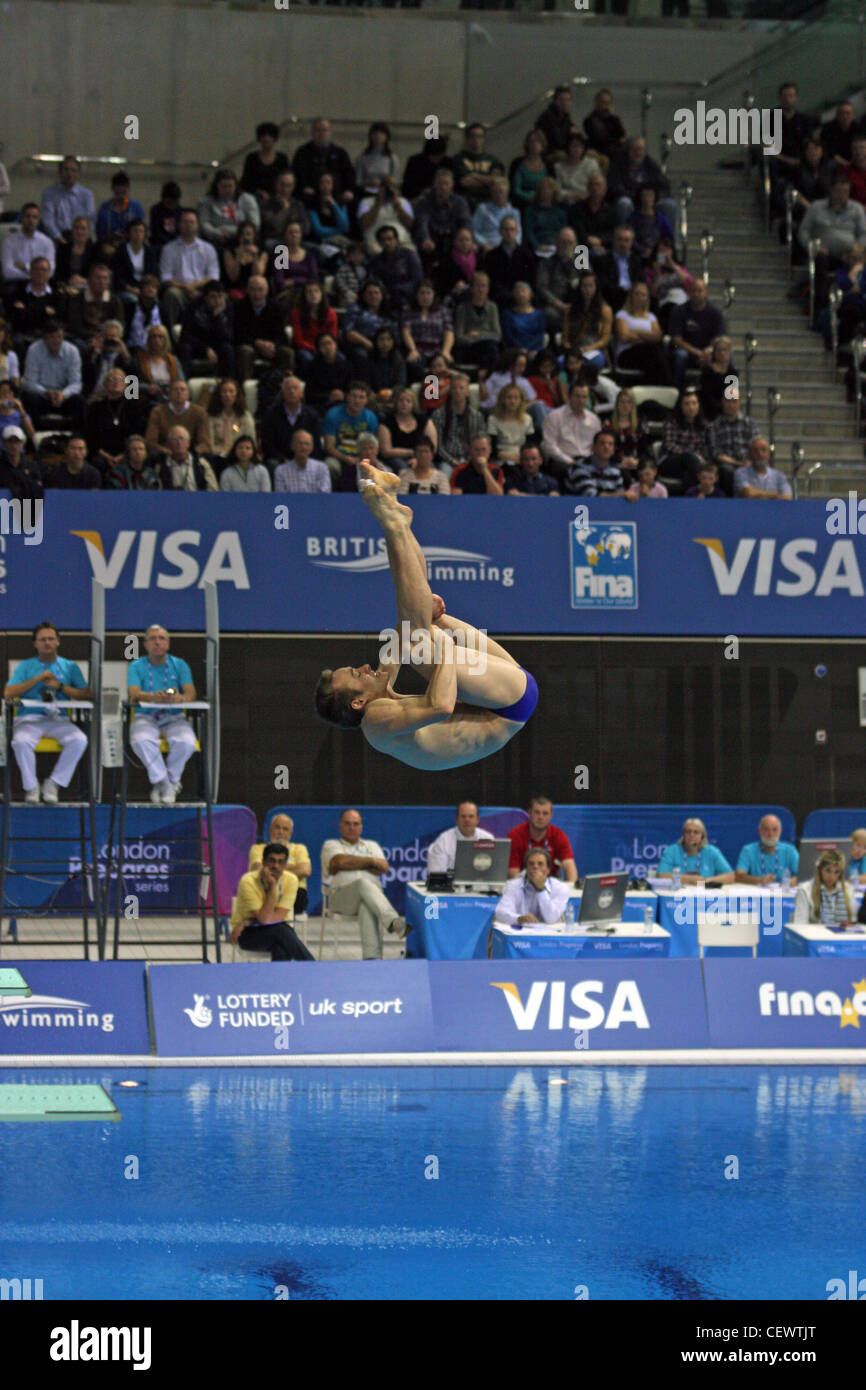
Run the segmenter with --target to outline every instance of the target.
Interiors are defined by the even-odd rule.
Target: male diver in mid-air
[[[398,607],[398,622],[412,630],[414,649],[431,658],[431,665],[412,659],[412,664],[429,684],[421,696],[398,695],[392,687],[401,663],[323,671],[315,692],[316,711],[324,719],[343,728],[361,728],[367,741],[375,748],[417,769],[444,770],[478,761],[503,747],[527,723],[539,699],[536,681],[504,649],[485,634],[445,613],[443,601],[430,591],[425,556],[411,530],[412,510],[395,500],[398,478],[361,462],[363,500],[383,528]],[[422,634],[426,642],[416,644],[415,635]],[[469,652],[474,660],[461,660]]]

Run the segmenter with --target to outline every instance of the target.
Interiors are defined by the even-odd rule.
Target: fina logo
[[[777,990],[773,982],[764,982],[758,987],[758,998],[761,1017],[768,1017],[774,1014],[783,1017],[812,1017],[816,1014],[826,1017],[838,1016],[840,1029],[850,1025],[860,1029],[860,1017],[866,1015],[866,976],[858,982],[852,982],[853,995],[842,1000],[835,991],[826,989],[815,994],[807,990]]]
[[[572,608],[634,609],[638,607],[636,523],[620,523],[603,526],[582,525],[576,521],[569,526],[571,553],[571,604]]]
[[[167,533],[162,540],[159,559],[167,568],[155,564],[159,534],[156,530],[123,530],[118,532],[111,554],[107,557],[101,533],[97,531],[74,530],[69,533],[83,539],[94,578],[107,589],[115,589],[135,547],[135,561],[132,576],[132,589],[148,589],[179,590],[203,586],[207,583],[231,583],[237,590],[250,590],[250,584],[239,534],[235,531],[222,531],[217,534],[205,558],[189,551],[200,549],[203,533],[195,530],[180,530]]]
[[[572,1006],[583,1011],[581,1015],[569,1015],[566,1026],[577,1031],[602,1026],[606,1029],[617,1029],[626,1022],[640,1029],[648,1029],[650,1024],[637,984],[634,980],[622,980],[616,986],[609,1009],[600,1001],[589,996],[604,994],[603,981],[586,979],[573,984],[569,995]],[[523,1031],[533,1030],[538,1022],[548,987],[548,981],[534,981],[531,986],[525,1005],[515,982],[491,982],[491,987],[501,990],[517,1029]],[[564,981],[550,981],[547,1028],[552,1031],[565,1029],[565,1009],[566,985]]]
[[[765,537],[761,539],[740,537],[728,565],[722,540],[718,538],[693,538],[694,542],[705,548],[718,593],[721,597],[736,597],[742,588],[756,596],[775,595],[788,598],[829,597],[838,589],[852,597],[863,598],[865,591],[854,543],[851,539],[834,541],[824,561],[817,559],[818,541],[810,537],[801,537],[786,541],[777,552],[777,539]],[[754,554],[755,560],[750,579],[745,579]]]
[[[306,555],[313,565],[356,574],[369,574],[388,570],[389,566],[385,539],[362,536],[328,536],[320,537],[308,535],[306,542]],[[494,582],[511,588],[514,583],[514,568],[492,564],[490,555],[442,546],[424,546],[423,551],[427,566],[428,577],[431,581],[468,582]]]

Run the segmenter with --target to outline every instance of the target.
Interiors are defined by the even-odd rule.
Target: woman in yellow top
[[[288,851],[288,867],[299,879],[299,886],[294,905],[295,916],[306,911],[308,901],[307,880],[312,871],[307,847],[292,840],[294,825],[291,817],[283,813],[276,813],[271,819],[268,831],[268,841],[253,845],[250,851],[248,869],[252,871],[261,867],[265,843],[273,842],[285,844]]]

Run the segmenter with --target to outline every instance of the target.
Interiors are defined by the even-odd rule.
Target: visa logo
[[[581,980],[572,986],[569,996],[571,1004],[582,1013],[568,1015],[567,1026],[577,1031],[602,1026],[606,1029],[617,1029],[625,1022],[642,1029],[648,1029],[650,1025],[637,984],[634,980],[624,980],[617,983],[609,1009],[599,1000],[590,996],[604,994],[604,983],[598,980]],[[522,1000],[515,982],[491,982],[491,986],[502,991],[516,1026],[521,1032],[535,1029],[546,998],[547,1002],[547,1028],[553,1031],[566,1027],[565,1016],[566,985],[564,981],[534,981],[530,987],[526,1003]]]
[[[715,538],[693,538],[695,543],[705,547],[718,592],[722,596],[735,596],[741,591],[754,555],[754,565],[751,572],[751,584],[744,587],[756,596],[776,596],[796,598],[811,594],[817,597],[827,597],[839,589],[858,599],[864,597],[864,586],[853,542],[849,539],[834,541],[824,562],[817,561],[818,541],[810,537],[795,538],[782,545],[777,557],[777,539],[765,537],[759,541],[755,538],[740,538],[728,565],[722,540]]]
[[[160,546],[160,564],[156,564],[159,533],[155,530],[119,530],[110,554],[106,555],[104,544],[100,532],[79,530],[70,532],[83,540],[95,579],[109,590],[116,587],[133,552],[135,557],[131,583],[134,589],[150,589],[154,582],[158,589],[179,590],[220,581],[230,583],[237,589],[248,590],[250,585],[239,535],[235,530],[218,533],[206,557],[202,558],[190,551],[201,546],[201,532],[192,530],[174,531],[166,534]]]

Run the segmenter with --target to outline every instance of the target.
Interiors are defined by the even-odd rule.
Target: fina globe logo
[[[619,523],[608,525],[583,525],[574,520],[569,527],[571,554],[571,604],[572,608],[636,609],[638,604],[636,523]]]
[[[101,533],[97,531],[74,530],[69,533],[83,540],[94,578],[107,589],[115,589],[126,572],[132,571],[132,588],[145,590],[154,587],[166,590],[179,590],[203,586],[207,583],[231,583],[237,590],[250,590],[250,584],[239,534],[235,531],[220,531],[211,544],[202,546],[202,532],[194,530],[179,530],[166,533],[160,543],[160,533],[155,530],[122,530],[117,533],[111,552],[107,554]]]
[[[491,987],[501,991],[516,1027],[521,1031],[532,1031],[539,1022],[543,1005],[547,1002],[547,1028],[551,1031],[561,1031],[566,1027],[578,1031],[600,1027],[615,1030],[626,1024],[642,1029],[649,1029],[650,1024],[636,980],[622,980],[616,986],[608,1009],[603,1002],[590,996],[604,994],[604,983],[599,980],[585,979],[573,984],[569,996],[571,1004],[583,1012],[579,1015],[571,1014],[565,1020],[566,983],[562,981],[534,981],[530,987],[525,1005],[515,982],[491,982]]]
[[[313,565],[355,574],[368,574],[389,570],[385,538],[361,536],[308,536],[306,540],[306,555]],[[474,582],[496,583],[506,587],[514,586],[514,568],[492,563],[492,557],[482,553],[442,546],[423,546],[427,568],[428,580],[440,582]]]
[[[758,1000],[761,1017],[813,1017],[817,1014],[827,1018],[838,1017],[840,1029],[851,1026],[860,1029],[860,1017],[866,1015],[866,976],[857,982],[852,982],[853,994],[842,1000],[834,990],[824,989],[815,994],[805,989],[791,991],[777,990],[774,982],[763,982],[758,988]]]
[[[850,539],[834,541],[823,561],[818,557],[818,541],[811,537],[798,537],[786,542],[777,550],[777,538],[741,537],[728,564],[723,541],[719,538],[693,538],[694,543],[704,547],[719,596],[736,597],[743,588],[756,596],[776,596],[798,598],[807,596],[828,597],[839,589],[851,597],[863,598],[865,590],[854,542]]]

